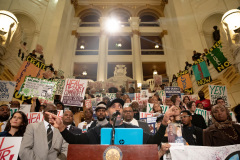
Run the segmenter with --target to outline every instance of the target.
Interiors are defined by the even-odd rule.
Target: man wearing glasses
[[[134,115],[132,107],[125,107],[123,110],[123,115],[124,121],[122,121],[128,124],[132,124],[131,125],[137,126],[143,129],[143,131],[149,134],[151,133],[150,130],[150,129],[147,123],[145,122],[140,121],[135,119],[134,117],[133,119]]]
[[[202,129],[195,126],[191,123],[192,117],[192,115],[190,111],[186,110],[185,110],[181,112],[180,116],[183,126],[182,135],[183,137],[189,145],[201,145],[202,147],[203,143],[203,138],[202,140],[203,135],[203,131]]]
[[[54,129],[54,127],[50,124],[49,123],[49,116],[44,112],[48,112],[52,114],[57,115],[57,109],[55,105],[53,104],[47,104],[46,108],[45,108],[43,113],[44,117],[44,121],[42,122],[29,124],[26,129],[26,131],[23,137],[19,153],[21,160],[40,159],[61,159],[66,159],[67,155],[68,144],[62,137],[58,129]]]

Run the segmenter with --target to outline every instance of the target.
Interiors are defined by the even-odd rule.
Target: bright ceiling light
[[[81,45],[80,48],[81,49],[83,50],[85,47],[84,45]]]
[[[153,75],[157,75],[158,74],[157,70],[154,70],[153,73]]]
[[[86,76],[88,74],[86,73],[88,72],[84,71],[83,70],[82,75]]]
[[[159,46],[157,43],[155,46],[156,49],[160,47]]]
[[[120,28],[120,21],[118,21],[118,20],[113,18],[109,18],[106,23],[106,30],[110,32],[115,32],[119,30]]]

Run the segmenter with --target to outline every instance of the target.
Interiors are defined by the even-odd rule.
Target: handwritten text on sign
[[[1,137],[0,140],[0,160],[17,160],[20,147],[22,139],[22,137]]]

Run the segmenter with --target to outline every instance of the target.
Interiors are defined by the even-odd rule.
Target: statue
[[[127,67],[126,69],[125,65],[116,65],[114,73],[114,77],[118,76],[116,77],[122,76],[126,76],[127,72]]]

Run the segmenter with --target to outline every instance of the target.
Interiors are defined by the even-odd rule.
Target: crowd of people
[[[215,105],[211,105],[209,100],[205,98],[203,91],[198,92],[199,100],[195,101],[190,101],[190,97],[186,96],[182,99],[177,95],[167,98],[164,103],[170,107],[164,114],[161,105],[163,103],[157,92],[152,94],[154,96],[149,96],[148,103],[153,103],[153,108],[151,112],[157,116],[156,125],[156,134],[151,134],[151,129],[148,124],[139,118],[139,113],[146,110],[146,104],[141,105],[135,100],[130,98],[128,94],[117,91],[115,99],[111,100],[107,97],[103,97],[101,102],[97,104],[95,109],[85,107],[85,100],[94,98],[88,91],[83,102],[83,107],[69,106],[65,106],[59,101],[59,97],[55,99],[55,104],[40,104],[36,96],[32,101],[26,101],[22,104],[31,104],[31,112],[43,112],[44,118],[43,122],[28,124],[28,118],[24,112],[18,111],[10,115],[10,108],[20,108],[20,101],[11,101],[9,105],[5,104],[0,106],[0,115],[1,137],[21,136],[23,137],[19,154],[19,159],[56,159],[57,157],[61,159],[66,159],[67,153],[67,148],[68,144],[100,144],[100,132],[101,128],[111,128],[113,124],[112,117],[113,113],[119,110],[120,114],[116,121],[116,128],[131,128],[138,127],[143,129],[143,144],[155,144],[159,145],[159,159],[168,151],[170,146],[168,142],[173,142],[175,143],[182,142],[186,145],[221,146],[227,145],[240,144],[240,127],[237,122],[233,122],[229,110],[225,105],[223,98],[218,98]],[[195,113],[196,108],[204,109],[210,111],[212,117],[207,125],[203,116]],[[182,133],[182,136],[178,136],[178,131],[173,132],[172,123],[180,124]],[[240,111],[240,104],[234,108],[236,118],[239,123]],[[65,110],[61,119],[57,115],[57,110]],[[125,106],[124,103],[130,103],[130,106]],[[95,111],[96,119],[93,118]]]

